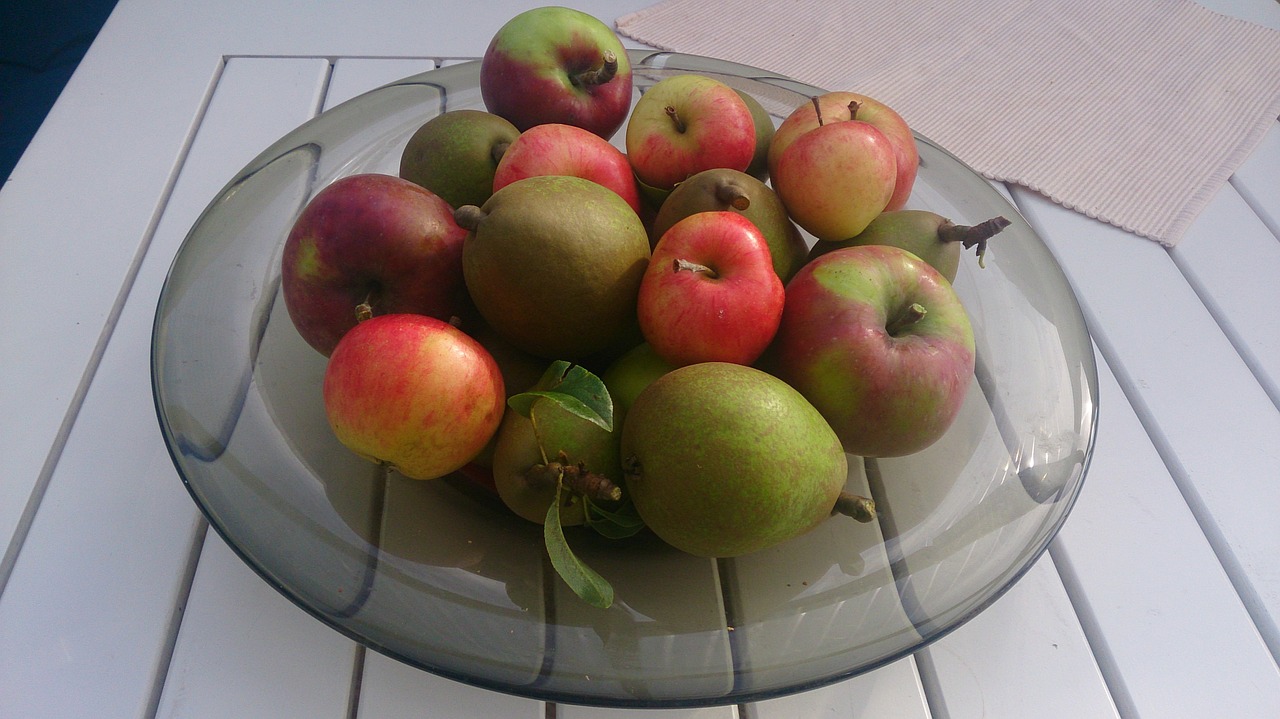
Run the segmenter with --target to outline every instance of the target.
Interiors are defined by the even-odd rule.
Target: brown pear
[[[692,214],[709,211],[731,211],[739,213],[755,224],[764,236],[769,247],[775,272],[785,284],[804,263],[809,249],[796,225],[790,220],[780,199],[769,186],[747,173],[727,168],[716,168],[697,173],[675,187],[662,205],[651,228],[651,239],[654,245],[673,224]]]
[[[809,260],[843,247],[870,245],[887,245],[904,249],[918,256],[937,270],[950,282],[955,282],[962,250],[974,248],[981,264],[984,258],[988,240],[1011,223],[1005,218],[998,216],[972,226],[960,225],[939,214],[924,210],[899,210],[880,213],[861,233],[847,240],[818,242],[811,251]]]

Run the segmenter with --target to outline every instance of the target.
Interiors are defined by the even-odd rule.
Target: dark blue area
[[[115,5],[116,0],[0,0],[0,178],[6,179],[82,58]]]

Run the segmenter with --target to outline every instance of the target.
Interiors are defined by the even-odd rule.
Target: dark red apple
[[[414,183],[392,175],[370,173],[339,178],[316,194],[297,218],[285,242],[281,263],[282,293],[291,319],[301,336],[315,349],[328,357],[342,336],[356,325],[358,310],[367,314],[416,313],[445,320],[464,311],[467,304],[461,257],[466,231],[455,224],[452,208],[441,198]]]
[[[480,86],[483,101],[489,111],[505,118],[522,131],[543,123],[561,123],[582,127],[608,140],[621,127],[631,109],[632,91],[632,70],[625,50],[614,31],[594,16],[570,8],[546,6],[525,11],[513,17],[497,31],[481,59]]]

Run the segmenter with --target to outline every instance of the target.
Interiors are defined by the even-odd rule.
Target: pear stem
[[[687,260],[678,258],[673,261],[673,272],[686,271],[694,272],[704,274],[712,279],[718,278],[718,274],[712,269],[703,265]]]
[[[897,336],[906,329],[920,321],[926,316],[927,312],[926,308],[918,303],[912,303],[905,308],[895,317],[886,324],[886,331],[891,336]]]
[[[461,228],[472,232],[476,231],[480,223],[486,214],[480,207],[473,205],[462,205],[454,210],[453,215],[455,223]]]
[[[355,316],[357,323],[365,321],[372,318],[373,314],[372,308],[367,300],[356,305],[355,310]]]
[[[590,87],[605,84],[614,78],[618,70],[618,59],[613,51],[604,51],[601,65],[571,76],[570,80],[573,85],[579,87]]]
[[[553,486],[559,481],[567,488],[580,493],[594,500],[602,500],[619,501],[622,496],[621,488],[611,480],[603,475],[587,470],[583,463],[572,463],[562,450],[557,459],[543,464],[535,464],[526,469],[523,477],[532,485]]]
[[[490,151],[491,158],[495,164],[499,163],[510,146],[511,143],[507,141],[500,141],[492,144]]]
[[[868,523],[874,520],[877,515],[874,499],[844,491],[838,496],[833,509],[833,514],[843,514],[863,523]]]
[[[989,239],[1009,225],[1010,221],[1002,216],[997,216],[976,225],[970,226],[958,225],[948,220],[939,225],[938,238],[940,242],[960,242],[965,249],[976,248],[976,253],[981,267],[985,267],[985,255]]]
[[[744,190],[736,182],[726,181],[717,185],[715,189],[715,196],[718,202],[739,211],[744,211],[748,209],[750,205],[750,200]]]

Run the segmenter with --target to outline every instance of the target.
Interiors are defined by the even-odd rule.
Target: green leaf
[[[562,361],[555,361],[546,371],[533,390],[514,395],[508,401],[508,405],[522,416],[531,417],[533,404],[540,399],[547,399],[558,404],[567,411],[599,426],[606,431],[613,431],[613,403],[604,382],[581,366]]]
[[[611,539],[621,539],[635,535],[645,527],[645,523],[640,517],[633,504],[628,500],[624,500],[623,504],[612,510],[605,509],[597,505],[586,497],[581,497],[584,504],[586,524],[601,535]]]
[[[572,552],[563,533],[559,510],[563,485],[558,484],[555,498],[548,510],[544,524],[544,541],[553,567],[574,593],[592,606],[603,609],[608,608],[613,602],[613,588],[606,580],[585,564]]]

